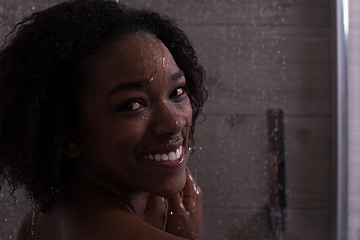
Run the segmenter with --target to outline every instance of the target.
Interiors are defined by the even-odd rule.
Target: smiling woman
[[[94,72],[91,84],[83,91],[80,103],[80,113],[81,125],[77,135],[71,143],[72,147],[69,156],[74,159],[78,159],[76,168],[88,175],[100,176],[109,183],[131,189],[139,189],[165,197],[172,197],[183,189],[185,182],[185,155],[181,153],[183,148],[187,149],[192,113],[190,101],[185,91],[186,81],[184,76],[174,80],[171,76],[178,76],[179,69],[171,54],[164,44],[154,36],[143,34],[133,34],[111,47],[112,51],[111,56],[106,56]],[[178,150],[178,158],[175,157]],[[154,79],[150,81],[145,79]]]
[[[206,98],[206,93],[203,87],[204,73],[186,36],[173,22],[152,12],[130,9],[111,1],[89,0],[79,0],[60,4],[32,15],[18,24],[13,34],[8,36],[8,42],[0,51],[0,179],[2,184],[8,183],[12,190],[24,185],[34,209],[24,218],[18,239],[202,239],[202,227],[201,192],[186,166],[189,155],[188,148],[193,145],[193,136],[195,121]]]

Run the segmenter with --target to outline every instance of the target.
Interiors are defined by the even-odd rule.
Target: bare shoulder
[[[70,239],[81,239],[98,240],[102,239],[115,240],[130,240],[135,239],[158,240],[180,240],[184,238],[177,237],[164,231],[158,229],[145,222],[141,219],[134,215],[128,212],[124,211],[113,211],[111,212],[104,212],[93,218],[88,218],[82,222],[79,226],[79,232],[76,233],[77,236]]]
[[[123,239],[136,239],[159,240],[179,240],[184,239],[158,229],[150,225],[142,220],[136,216],[126,212],[119,214],[115,214],[112,216],[107,216],[107,218],[103,220],[102,226],[95,231],[94,237],[89,236],[89,239],[95,240],[102,239],[116,240]]]
[[[159,240],[184,240],[181,238],[160,230],[146,223],[136,216],[123,210],[114,209],[100,212],[88,210],[87,212],[81,211],[68,212],[67,209],[63,209],[59,208],[54,210],[49,213],[36,213],[34,216],[32,211],[28,213],[23,220],[21,228],[18,235],[18,240],[46,240],[50,239],[55,240],[76,240],[80,239],[97,240],[125,240],[136,239]]]

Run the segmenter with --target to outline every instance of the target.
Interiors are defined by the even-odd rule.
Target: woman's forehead
[[[155,74],[155,70],[167,67],[176,71],[178,68],[170,52],[164,44],[159,39],[152,35],[144,33],[139,34],[133,34],[113,44],[107,50],[103,57],[101,62],[98,67],[97,74],[101,74],[101,78],[106,74],[135,75],[149,75],[146,77],[151,77],[150,75]]]
[[[129,36],[122,40],[117,43],[114,49],[117,52],[124,55],[124,59],[130,59],[138,61],[150,61],[160,57],[160,58],[167,57],[167,58],[172,57],[171,54],[165,45],[161,41],[161,40],[154,36],[146,33],[136,33]]]
[[[107,90],[117,84],[123,81],[137,81],[145,79],[171,78],[171,74],[178,73],[180,70],[170,52],[164,44],[157,38],[153,35],[145,33],[138,33],[136,34],[132,34],[111,44],[107,48],[102,54],[101,59],[98,65],[92,70],[90,87],[94,90],[102,92]]]

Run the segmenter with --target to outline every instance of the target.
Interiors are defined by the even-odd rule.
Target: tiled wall
[[[360,109],[359,105],[360,101],[360,27],[360,2],[356,0],[349,0],[349,27],[348,76],[348,118],[348,167],[348,239],[351,240],[360,239],[360,189],[359,185],[360,181],[360,133]]]
[[[283,108],[286,116],[286,171],[288,195],[288,208],[287,225],[284,239],[330,239],[331,231],[331,180],[331,48],[330,0],[201,0],[197,1],[191,0],[126,0],[125,3],[131,6],[154,9],[175,19],[190,37],[207,72],[207,88],[210,96],[204,111],[207,120],[196,129],[196,150],[191,161],[197,170],[197,178],[204,192],[204,205],[205,240],[235,239],[271,239],[268,208],[268,173],[265,111],[270,108]],[[21,10],[1,12],[3,19],[11,23],[18,11],[28,13],[33,5],[38,9],[51,3],[38,0],[33,4],[24,3]],[[14,9],[22,1],[18,0],[10,3],[2,3],[4,9]],[[4,212],[10,216],[13,212]]]
[[[154,8],[178,20],[180,25],[190,36],[207,71],[207,85],[209,93],[209,100],[205,108],[206,120],[197,130],[197,149],[192,159],[198,170],[198,179],[204,191],[205,239],[271,239],[267,206],[268,202],[268,189],[265,110],[269,108],[283,108],[286,115],[286,129],[288,204],[287,228],[283,239],[330,239],[331,231],[331,93],[331,46],[330,1],[292,0],[264,1],[259,0],[229,1],[170,1],[131,1],[133,5]]]

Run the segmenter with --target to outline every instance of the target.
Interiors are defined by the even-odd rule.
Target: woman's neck
[[[122,209],[138,216],[141,218],[144,216],[144,212],[148,201],[149,193],[145,192],[137,192],[133,190],[127,189],[109,182],[102,178],[92,173],[86,171],[76,170],[74,173],[74,179],[75,181],[73,189],[79,194],[78,190],[81,189],[84,191],[88,191],[93,192],[93,197],[95,196],[100,199],[113,201],[117,203]]]

